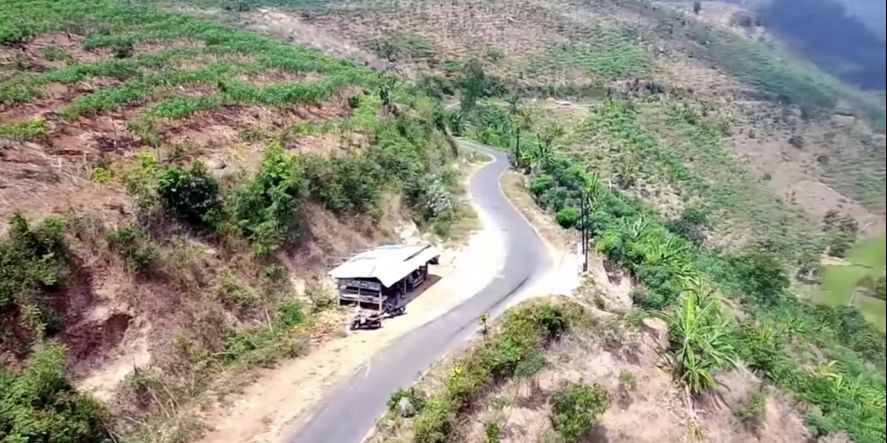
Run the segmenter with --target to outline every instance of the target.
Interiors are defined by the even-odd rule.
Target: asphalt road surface
[[[468,141],[459,141],[463,148],[484,152],[496,159],[477,172],[471,181],[469,191],[473,199],[491,219],[495,229],[501,229],[505,240],[506,254],[504,269],[479,292],[448,312],[398,339],[369,360],[358,372],[332,390],[325,401],[304,426],[285,438],[286,443],[358,443],[363,441],[380,417],[385,413],[387,400],[395,390],[409,385],[452,347],[464,341],[478,330],[480,316],[484,313],[498,315],[513,297],[519,296],[520,289],[545,271],[551,264],[546,248],[534,229],[504,196],[499,184],[500,175],[508,168],[508,160],[505,154]]]

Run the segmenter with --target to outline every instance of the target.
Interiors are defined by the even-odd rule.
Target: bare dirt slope
[[[282,40],[317,49],[334,57],[356,61],[377,69],[384,69],[389,66],[387,62],[334,29],[326,29],[315,25],[308,21],[301,19],[298,15],[272,8],[263,8],[242,16],[242,25],[248,29],[274,36]]]

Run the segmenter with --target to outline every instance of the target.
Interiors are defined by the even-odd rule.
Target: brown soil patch
[[[658,81],[668,85],[673,85],[679,88],[687,94],[700,96],[711,102],[720,103],[753,94],[755,90],[715,67],[707,65],[696,59],[687,58],[685,54],[664,49],[665,53],[657,59],[656,63],[660,70]]]
[[[0,220],[8,220],[14,213],[19,212],[30,218],[40,219],[48,215],[64,213],[72,210],[89,212],[96,211],[112,214],[120,212],[126,205],[122,191],[90,182],[88,178],[91,168],[90,158],[84,159],[84,151],[72,151],[69,155],[52,152],[41,146],[33,143],[0,144]],[[5,232],[5,223],[0,228],[0,232]]]
[[[287,109],[258,106],[231,106],[216,110],[198,113],[186,119],[162,122],[155,127],[166,141],[172,143],[194,143],[208,150],[217,150],[231,144],[238,139],[241,131],[247,129],[277,134],[281,134],[296,123],[305,122],[317,123],[347,117],[353,111],[348,105],[348,97],[359,94],[359,88],[346,88],[332,100],[317,104],[306,104]],[[300,148],[311,152],[313,144],[309,138],[297,142]],[[318,152],[331,152],[337,150],[318,143]],[[343,148],[356,144],[363,143],[356,139],[338,147]],[[323,139],[315,138],[314,143]]]
[[[377,69],[384,69],[388,64],[370,52],[363,49],[343,34],[334,29],[326,29],[305,21],[295,14],[275,9],[260,9],[255,12],[243,14],[242,25],[250,30],[274,36],[284,40],[314,48],[334,57],[354,60]]]
[[[23,122],[31,120],[37,117],[53,118],[58,110],[69,104],[80,95],[83,93],[77,88],[62,84],[49,84],[44,89],[44,96],[28,103],[11,105],[0,105],[0,120],[4,123],[19,122]]]
[[[310,23],[322,29],[334,31],[368,49],[372,40],[398,35],[409,34],[423,37],[431,43],[436,53],[430,60],[396,60],[397,66],[409,76],[414,76],[422,72],[435,71],[440,60],[466,60],[474,58],[485,62],[485,70],[491,74],[518,77],[512,70],[523,69],[519,66],[513,68],[501,63],[492,63],[487,60],[491,50],[498,50],[504,57],[519,60],[518,65],[525,65],[531,58],[541,55],[547,47],[557,43],[566,43],[567,39],[543,23],[540,17],[556,14],[539,5],[512,3],[504,10],[500,4],[493,5],[481,2],[451,3],[450,4],[412,3],[407,7],[398,8],[397,14],[385,9],[367,9],[343,10],[313,18]]]
[[[64,51],[65,56],[78,63],[94,63],[110,57],[111,51],[106,48],[90,51],[83,49],[83,43],[85,39],[83,36],[67,33],[51,33],[41,35],[28,42],[21,45],[21,50],[25,58],[33,63],[31,70],[40,72],[49,68],[57,68],[67,64],[67,60],[49,61],[44,56],[44,51],[51,47]]]

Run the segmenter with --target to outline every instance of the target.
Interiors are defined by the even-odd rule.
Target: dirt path
[[[220,401],[210,407],[203,417],[208,430],[199,441],[204,443],[253,442],[266,442],[279,441],[283,430],[296,427],[307,419],[332,385],[351,375],[368,359],[395,339],[445,313],[482,288],[494,276],[498,274],[504,262],[503,241],[499,232],[484,223],[484,227],[471,236],[466,246],[459,250],[443,250],[441,264],[431,268],[432,282],[426,290],[408,305],[407,315],[386,320],[383,328],[376,331],[346,332],[345,336],[335,338],[318,346],[307,355],[283,362],[275,368],[258,370],[250,376],[257,381],[245,388],[241,394]]]

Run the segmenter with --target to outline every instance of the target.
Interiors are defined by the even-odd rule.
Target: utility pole
[[[582,268],[582,272],[588,272],[588,224],[589,218],[588,198],[586,198],[585,192],[582,192],[582,200],[579,206],[582,212],[580,219],[582,223],[582,253],[583,257]]]

